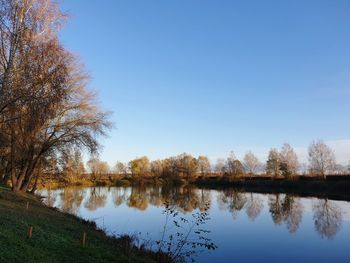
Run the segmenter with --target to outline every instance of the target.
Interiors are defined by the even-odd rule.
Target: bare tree
[[[281,164],[280,164],[282,172],[285,177],[289,177],[293,175],[298,174],[297,173],[299,166],[298,158],[291,145],[287,143],[284,143],[281,149],[280,154],[280,158]]]
[[[123,163],[123,162],[118,161],[115,165],[114,170],[116,174],[121,175],[125,175],[123,176],[127,175],[128,171],[128,165]]]
[[[216,163],[215,167],[215,171],[217,175],[221,176],[224,172],[225,168],[225,160],[221,158],[219,158]]]
[[[246,170],[251,175],[252,175],[256,174],[258,166],[259,166],[259,161],[257,157],[250,151],[246,153],[244,157],[244,166]]]
[[[156,161],[152,161],[150,165],[151,167],[151,171],[152,175],[158,178],[162,176],[163,174],[163,164],[161,160],[154,160]]]
[[[75,149],[76,150],[71,150],[63,153],[59,159],[62,172],[61,174],[63,175],[65,180],[72,182],[74,182],[74,180],[79,180],[85,172],[85,169],[84,164],[82,160],[81,152],[79,150]]]
[[[333,172],[338,175],[346,175],[348,174],[348,170],[346,166],[338,163],[336,164],[335,164],[333,168]]]
[[[210,173],[210,163],[208,157],[204,156],[199,156],[197,162],[198,160],[198,169],[201,176],[204,176]]]
[[[242,164],[236,157],[233,151],[231,151],[229,157],[226,159],[225,168],[226,175],[234,178],[244,175],[244,168]]]
[[[326,179],[326,175],[333,170],[333,169],[335,165],[335,156],[333,150],[328,146],[321,140],[317,141],[313,141],[310,145],[308,150],[309,152],[309,162],[310,172],[313,174],[317,174],[323,176],[325,180]]]
[[[97,182],[95,181],[101,180],[103,176],[108,174],[110,170],[108,163],[100,160],[96,158],[91,158],[87,163],[91,176],[92,181]]]

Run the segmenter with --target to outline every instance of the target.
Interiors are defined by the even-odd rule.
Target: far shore
[[[350,201],[350,176],[330,176],[325,179],[323,179],[316,177],[300,177],[294,180],[263,178],[259,178],[240,180],[227,180],[223,179],[219,180],[216,178],[199,178],[194,183],[196,186],[213,189],[224,189],[230,187],[250,192],[265,193],[282,193],[295,194],[299,196],[325,198],[336,200],[341,200]]]

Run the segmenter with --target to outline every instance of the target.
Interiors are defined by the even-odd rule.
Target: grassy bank
[[[328,198],[336,200],[345,200],[350,201],[350,176],[330,176],[326,180],[314,177],[302,177],[294,178],[294,180],[280,179],[273,179],[268,177],[262,178],[247,178],[243,180],[238,179],[234,180],[222,177],[220,178],[216,177],[212,178],[198,178],[194,183],[196,186],[214,189],[237,188],[245,191],[263,193],[286,193],[295,194],[301,196],[310,196],[322,198]]]
[[[63,213],[51,208],[46,207],[37,197],[30,195],[16,195],[7,188],[0,187],[0,262],[85,262],[167,262],[166,256],[157,254],[152,252],[134,247],[129,237],[118,238],[113,238],[105,235],[103,231],[96,229],[95,223],[87,222],[72,215]],[[83,233],[86,232],[86,242],[85,246],[82,245]],[[32,228],[32,236],[30,239],[28,233],[31,226]]]

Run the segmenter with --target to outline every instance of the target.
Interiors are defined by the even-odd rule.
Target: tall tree
[[[259,166],[259,161],[257,157],[250,151],[246,153],[243,160],[244,164],[244,166],[247,172],[251,175],[252,175],[256,174],[258,166]]]
[[[102,179],[102,177],[108,174],[110,170],[108,163],[100,160],[97,158],[91,158],[87,163],[91,176],[92,181],[96,182],[97,181]]]
[[[294,175],[296,175],[298,170],[299,166],[298,158],[291,145],[287,143],[284,143],[281,149],[280,154],[280,162],[281,160],[280,168],[282,172],[283,175],[288,178]]]
[[[56,152],[63,152],[73,148],[86,148],[92,152],[97,152],[99,144],[96,138],[100,135],[104,135],[110,124],[107,119],[108,114],[98,109],[95,94],[87,90],[88,77],[84,70],[75,57],[60,44],[57,34],[64,17],[57,5],[48,0],[34,0],[12,1],[1,0],[0,5],[0,32],[1,36],[0,59],[0,124],[1,158],[6,168],[2,178],[5,182],[10,178],[13,191],[27,191],[31,183],[35,171],[46,157]]]
[[[199,156],[197,160],[198,164],[198,169],[201,176],[205,176],[209,174],[210,172],[210,163],[208,157],[204,156]]]
[[[244,175],[244,168],[242,164],[236,157],[233,151],[232,150],[229,156],[226,160],[225,169],[226,175],[235,178]]]
[[[334,153],[330,147],[325,144],[322,140],[318,140],[320,141],[313,141],[310,145],[308,150],[309,157],[309,161],[310,173],[320,175],[323,176],[325,180],[326,179],[326,175],[332,171],[335,165],[335,157]]]
[[[121,175],[125,175],[123,176],[127,175],[128,171],[128,165],[123,163],[123,162],[118,161],[115,165],[114,170],[116,174]]]
[[[144,176],[149,175],[151,167],[150,164],[148,157],[144,156],[140,158],[137,158],[129,162],[129,168],[131,172],[132,176],[136,177],[140,176]]]
[[[152,175],[158,178],[162,176],[163,174],[163,164],[161,160],[154,160],[156,161],[152,161],[150,165],[151,167],[151,171]]]
[[[281,173],[280,166],[281,162],[280,161],[280,156],[277,150],[275,149],[271,149],[269,152],[268,158],[266,164],[266,174],[274,177],[278,177]]]
[[[85,169],[80,150],[75,149],[74,151],[70,151],[63,153],[60,159],[60,165],[62,170],[62,174],[66,180],[70,181],[79,180],[85,172]]]
[[[215,173],[220,176],[222,176],[224,174],[225,170],[225,159],[221,158],[219,158],[216,163],[215,168]]]

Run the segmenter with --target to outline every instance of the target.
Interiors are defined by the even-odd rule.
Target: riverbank
[[[131,177],[114,177],[108,176],[101,180],[93,182],[86,179],[82,181],[78,181],[74,183],[70,183],[65,181],[50,181],[41,184],[41,188],[52,189],[70,186],[84,186],[88,187],[99,186],[119,186],[123,187],[144,185],[147,186],[183,186],[190,185],[210,189],[216,189],[235,188],[244,191],[262,193],[288,193],[308,197],[330,198],[336,200],[343,200],[350,201],[350,176],[338,176],[332,175],[324,179],[319,177],[305,176],[296,176],[290,179],[282,178],[274,178],[266,176],[259,176],[232,178],[224,176],[212,176],[192,178],[190,181],[183,179],[170,179],[146,177],[133,178]]]
[[[329,176],[326,180],[314,177],[302,177],[294,178],[294,180],[280,179],[273,179],[268,177],[260,178],[257,177],[253,178],[247,178],[243,180],[238,179],[234,180],[222,177],[220,178],[215,177],[199,178],[193,182],[194,186],[211,189],[216,189],[235,188],[243,191],[261,193],[284,193],[293,194],[304,197],[310,197],[327,198],[335,200],[339,200],[350,201],[350,176]]]
[[[55,209],[45,206],[36,196],[27,194],[19,195],[15,194],[7,188],[0,186],[0,262],[110,262],[170,262],[166,255],[152,252],[132,245],[132,238],[126,236],[118,238],[108,236],[101,230],[97,229],[95,223],[83,220],[73,215],[63,213]],[[82,244],[85,235],[85,245]]]

